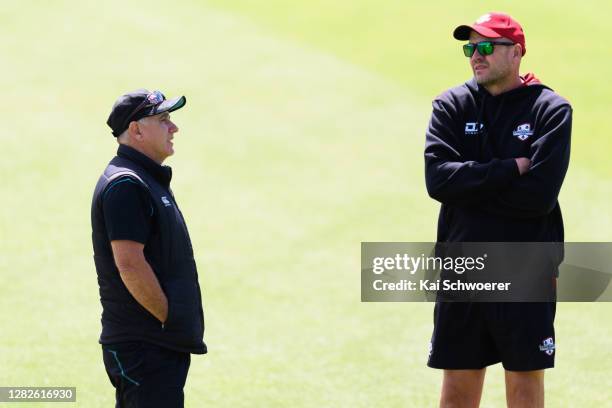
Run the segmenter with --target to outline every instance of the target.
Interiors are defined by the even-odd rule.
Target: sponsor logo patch
[[[513,136],[517,137],[519,140],[523,141],[532,136],[534,132],[531,129],[531,124],[529,123],[523,123],[518,126],[513,132]]]
[[[169,207],[172,205],[170,201],[168,200],[166,196],[163,196],[162,195],[161,200],[164,205],[164,206]]]
[[[552,337],[547,337],[549,338],[544,339],[541,345],[539,345],[539,350],[544,352],[549,356],[553,354],[555,349],[555,346],[554,341]]]
[[[466,122],[465,125],[465,134],[468,135],[475,135],[480,133],[484,126],[482,123],[474,122]]]

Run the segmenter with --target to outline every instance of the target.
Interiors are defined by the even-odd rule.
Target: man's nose
[[[475,62],[481,62],[483,59],[484,61],[484,56],[483,56],[479,53],[477,48],[476,48],[470,59]]]
[[[174,122],[170,121],[171,126],[170,127],[169,131],[171,132],[169,133],[175,133],[179,131],[179,129],[177,125]]]

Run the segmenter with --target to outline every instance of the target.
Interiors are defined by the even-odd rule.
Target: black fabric
[[[129,240],[139,242],[145,245],[150,233],[153,220],[153,206],[149,196],[144,187],[138,182],[129,177],[125,176],[113,181],[106,189],[102,198],[102,206],[105,224],[109,241],[118,240]]]
[[[554,367],[556,351],[545,348],[549,338],[554,346],[555,335],[554,324],[556,303],[478,303],[440,302],[435,305],[434,316],[434,331],[432,336],[428,366],[441,369],[479,369],[500,362],[507,371],[525,371],[545,369]]]
[[[569,159],[572,109],[568,102],[543,85],[523,86],[494,97],[472,79],[463,85],[449,90],[435,99],[430,123],[426,135],[425,157],[426,183],[429,195],[441,203],[438,226],[438,241],[486,241],[563,241],[563,223],[557,198],[568,167]],[[514,158],[526,157],[532,160],[530,172],[520,176]],[[529,131],[534,132],[523,141],[514,135],[524,124],[529,124]]]
[[[145,342],[127,342],[122,343],[103,345],[102,349],[104,365],[110,381],[115,388],[116,408],[182,408],[184,404],[184,394],[183,390],[190,365],[190,354],[171,350]]]
[[[159,165],[134,149],[121,145],[116,156],[109,164],[97,183],[92,202],[92,239],[102,307],[102,331],[99,342],[106,344],[130,341],[145,341],[178,351],[205,354],[207,350],[203,341],[204,319],[198,275],[189,234],[182,214],[169,187],[172,174],[170,167]],[[123,283],[114,262],[104,208],[105,193],[112,194],[119,185],[112,184],[127,177],[148,194],[152,210],[147,208],[141,201],[138,205],[147,217],[151,217],[151,227],[144,244],[144,255],[157,277],[169,303],[168,317],[164,326],[133,298]]]

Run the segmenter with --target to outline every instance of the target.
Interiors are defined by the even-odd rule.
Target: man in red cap
[[[463,45],[464,56],[468,57],[473,73],[472,79],[439,95],[433,102],[433,111],[426,136],[425,156],[427,189],[430,196],[441,203],[437,237],[437,242],[564,242],[563,222],[557,198],[569,163],[572,108],[567,101],[539,82],[533,74],[519,75],[520,62],[526,52],[525,36],[522,27],[508,14],[488,13],[471,25],[461,25],[454,30],[454,38],[468,42]],[[434,313],[434,326],[428,363],[430,367],[444,369],[440,407],[479,407],[486,367],[501,362],[505,369],[507,403],[509,407],[544,407],[544,369],[554,367],[555,348],[553,324],[556,310],[554,302],[530,303],[526,302],[508,303],[447,302],[437,301]]]

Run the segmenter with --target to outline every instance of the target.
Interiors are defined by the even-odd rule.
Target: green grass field
[[[437,403],[441,372],[424,367],[432,328],[432,304],[361,304],[360,299],[360,241],[433,241],[438,205],[427,197],[424,185],[422,151],[432,97],[470,77],[469,67],[450,33],[456,24],[471,21],[491,8],[490,2],[424,2],[232,0],[149,2],[25,1],[2,4],[0,54],[3,124],[1,173],[4,177],[0,221],[0,386],[77,386],[78,402],[26,406],[111,407],[115,396],[104,372],[98,343],[100,309],[90,238],[89,206],[95,181],[117,146],[104,122],[115,99],[122,92],[142,87],[188,96],[186,108],[172,115],[180,128],[175,145],[173,188],[190,228],[203,288],[209,355],[194,356],[186,389],[186,407],[434,407]],[[574,104],[573,160],[560,198],[568,241],[610,241],[612,222],[608,201],[612,195],[611,123],[606,119],[611,108],[610,60],[606,39],[612,31],[602,17],[612,13],[611,3],[537,0],[523,3],[497,2],[494,9],[512,12],[526,28],[528,53],[523,64]],[[551,407],[612,407],[611,304],[559,304],[557,319],[558,367],[547,372],[547,404]],[[502,369],[489,369],[482,407],[505,407]]]

